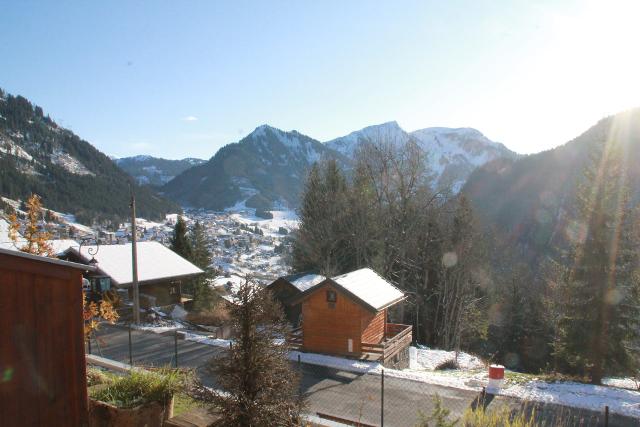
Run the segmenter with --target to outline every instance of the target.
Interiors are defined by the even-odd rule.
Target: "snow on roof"
[[[203,272],[202,270],[163,245],[155,241],[137,242],[138,281],[143,282],[199,274]],[[89,246],[82,246],[80,255],[87,262],[94,257],[97,261],[96,267],[103,273],[107,275],[118,285],[124,285],[132,283],[132,252],[131,243],[113,245]],[[78,255],[78,249],[72,246],[71,250]],[[96,255],[90,255],[97,250]]]
[[[313,287],[321,282],[327,278],[321,275],[311,273],[313,274],[296,275],[284,277],[284,279],[288,281],[300,291],[303,292]]]
[[[57,239],[55,240],[49,240],[47,243],[52,247],[53,253],[57,255],[61,255],[65,253],[69,249],[73,247],[78,248],[80,244],[74,240],[68,239]]]
[[[376,310],[380,310],[393,304],[403,299],[405,295],[400,290],[369,268],[365,268],[334,277],[330,279],[339,285],[371,307]]]

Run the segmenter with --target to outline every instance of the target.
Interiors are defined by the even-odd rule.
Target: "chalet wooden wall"
[[[372,344],[378,344],[382,342],[384,338],[385,334],[386,313],[386,309],[377,313],[377,315],[371,319],[365,318],[362,319],[362,342]]]
[[[367,310],[338,289],[328,283],[321,286],[302,302],[303,324],[303,348],[308,351],[323,353],[347,355],[357,355],[361,353],[361,342],[374,343],[379,343],[384,336],[385,322],[385,311],[374,313]],[[332,290],[337,292],[337,300],[333,309],[326,299],[326,290]],[[348,352],[348,339],[353,339],[353,352]]]
[[[82,315],[82,271],[76,268],[8,255],[0,253],[0,426],[78,426],[87,424],[87,397]]]

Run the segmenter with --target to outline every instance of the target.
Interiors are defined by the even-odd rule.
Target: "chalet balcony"
[[[385,336],[382,342],[378,343],[372,343],[360,342],[360,353],[355,353],[352,355],[365,359],[382,362],[390,360],[411,344],[412,340],[412,325],[388,323],[385,326]],[[303,328],[299,327],[291,330],[287,338],[288,344],[294,349],[304,351]]]
[[[387,323],[385,326],[385,337],[383,341],[377,344],[365,343],[361,343],[361,347],[362,353],[372,360],[377,360],[381,362],[391,359],[412,343],[412,326],[410,325]]]

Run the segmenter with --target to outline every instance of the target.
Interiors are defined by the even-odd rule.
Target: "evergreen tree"
[[[348,215],[348,209],[346,201],[347,184],[345,178],[335,160],[330,160],[319,164],[314,164],[309,173],[299,213],[300,223],[293,249],[293,266],[295,271],[317,270],[328,276],[345,272],[349,253],[346,243],[347,232],[345,219]]]
[[[214,270],[211,266],[212,261],[212,257],[208,247],[208,242],[205,227],[197,220],[191,231],[189,236],[191,252],[191,256],[190,261],[197,266],[202,269],[205,273],[193,280],[191,285],[193,289],[195,310],[204,310],[210,308],[214,301],[214,294],[209,285],[209,281],[214,275]]]
[[[174,228],[174,232],[172,237],[170,241],[170,248],[175,252],[181,256],[186,259],[191,260],[192,255],[192,251],[191,244],[187,236],[188,230],[186,222],[182,216],[178,215],[177,221]]]
[[[571,373],[590,376],[592,382],[599,385],[606,370],[610,373],[626,373],[638,366],[638,354],[634,347],[638,342],[640,312],[639,287],[637,264],[637,241],[634,236],[621,154],[618,145],[611,140],[597,146],[592,154],[579,188],[576,206],[576,222],[571,226],[577,231],[572,235],[573,241],[568,260],[572,264],[565,274],[565,281],[562,293],[565,310],[559,324],[555,351],[562,368]]]
[[[219,390],[199,387],[199,397],[212,404],[212,411],[219,413],[222,425],[247,427],[260,426],[300,426],[300,418],[303,402],[298,391],[299,375],[292,369],[288,359],[288,345],[274,345],[274,340],[278,340],[287,333],[288,329],[281,308],[268,291],[253,282],[248,278],[233,295],[235,302],[230,309],[231,326],[237,333],[233,347],[228,351],[219,353],[207,367],[216,379]]]

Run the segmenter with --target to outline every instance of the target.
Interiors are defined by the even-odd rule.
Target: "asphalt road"
[[[563,425],[576,426],[604,426],[604,414],[550,404],[526,405],[517,399],[499,396],[483,396],[475,392],[396,378],[386,376],[384,380],[384,426],[415,426],[419,421],[419,412],[430,415],[434,406],[434,397],[438,394],[444,407],[451,411],[451,418],[459,418],[469,408],[484,404],[491,408],[506,407],[513,409],[535,410],[539,419],[547,425],[557,425],[559,418],[563,419]],[[381,379],[380,375],[358,374],[304,363],[294,367],[302,372],[301,389],[307,393],[309,412],[329,415],[376,426],[381,425]],[[175,344],[173,333],[163,335],[133,330],[132,335],[132,353],[134,365],[155,366],[175,366]],[[207,363],[213,356],[226,349],[178,339],[178,366],[194,368],[204,384],[215,387],[215,379],[204,369]],[[129,364],[129,339],[127,330],[116,326],[102,325],[92,345],[92,353]],[[638,420],[611,414],[608,426],[640,426]]]

